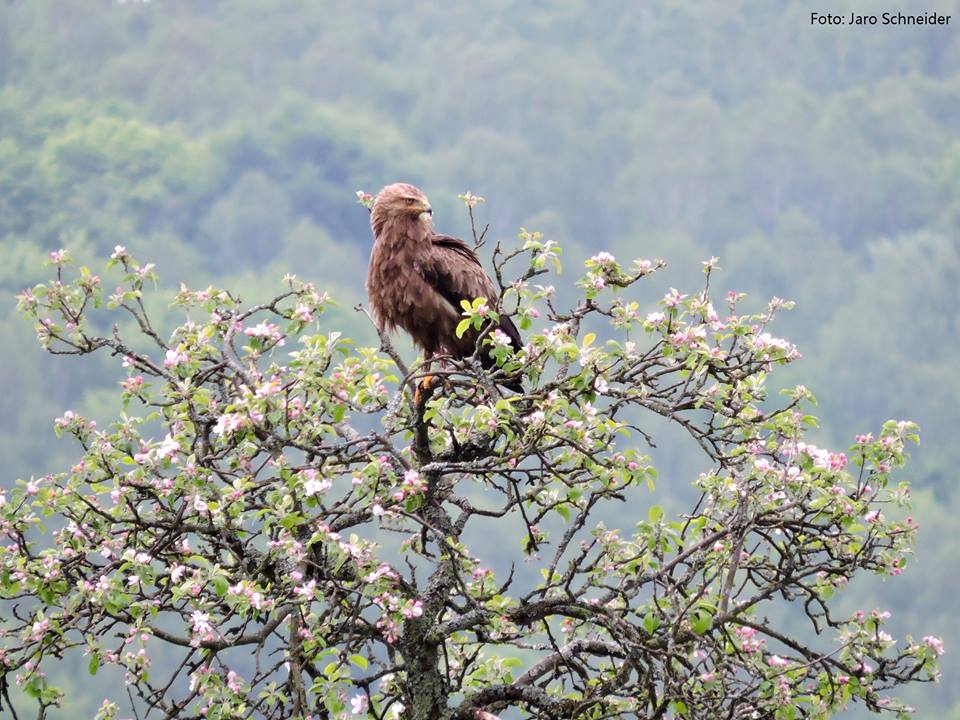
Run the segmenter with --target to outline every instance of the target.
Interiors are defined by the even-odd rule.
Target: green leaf
[[[229,588],[229,583],[226,577],[220,576],[214,576],[212,579],[212,583],[216,593],[219,597],[223,597],[227,592]]]
[[[358,667],[362,670],[366,670],[368,667],[368,662],[364,656],[354,654],[350,656],[350,660],[354,665]]]
[[[455,331],[458,338],[461,338],[470,326],[472,321],[468,318],[460,321],[457,326]]]
[[[703,610],[699,610],[691,619],[691,628],[695,634],[702,635],[708,631],[712,625],[713,615]]]
[[[100,665],[100,659],[98,653],[93,653],[90,660],[88,664],[88,671],[90,675],[96,675]]]

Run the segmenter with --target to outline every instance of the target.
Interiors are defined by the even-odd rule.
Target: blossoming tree
[[[174,301],[189,317],[168,336],[160,333],[142,301],[154,272],[119,246],[106,268],[121,279],[112,295],[86,267],[71,273],[65,253],[53,253],[56,279],[23,292],[19,301],[49,353],[115,355],[124,411],[106,428],[70,411],[56,421],[56,431],[76,439],[80,456],[68,472],[20,482],[0,498],[0,682],[0,701],[15,683],[44,710],[64,698],[45,673],[64,658],[83,655],[90,673],[121,667],[129,689],[103,701],[98,718],[117,718],[131,702],[141,717],[394,718],[445,720],[531,718],[825,718],[852,701],[901,714],[908,710],[887,692],[904,683],[936,678],[940,641],[932,637],[894,643],[880,610],[839,615],[833,601],[856,573],[899,574],[917,529],[905,512],[909,488],[891,479],[916,431],[912,423],[892,422],[857,439],[845,455],[805,441],[811,393],[797,386],[778,403],[765,391],[767,374],[799,356],[795,346],[768,333],[780,299],[756,315],[739,311],[743,296],[729,294],[722,309],[708,295],[713,261],[704,264],[706,286],[687,295],[671,289],[649,314],[630,298],[631,286],[654,275],[661,263],[639,261],[625,269],[607,252],[588,259],[576,306],[560,310],[552,287],[535,283],[558,259],[557,245],[524,231],[521,250],[493,253],[505,311],[512,313],[528,338],[520,353],[488,333],[501,373],[522,373],[524,393],[507,392],[474,361],[432,369],[445,380],[427,399],[413,399],[422,371],[406,364],[385,337],[379,348],[357,347],[321,321],[331,299],[309,284],[288,276],[282,294],[250,308],[225,289],[181,290]],[[652,414],[683,429],[702,451],[704,473],[692,479],[701,499],[686,512],[670,518],[655,502],[644,419]],[[792,602],[810,628],[801,634],[768,619],[769,606]],[[463,322],[482,328],[493,313],[485,303],[465,306]],[[614,505],[630,524],[617,530],[596,522]],[[133,336],[113,325],[112,316],[126,317]]]

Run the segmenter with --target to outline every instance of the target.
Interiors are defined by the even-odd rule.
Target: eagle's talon
[[[418,384],[415,391],[415,404],[419,407],[426,403],[429,399],[439,381],[437,377],[432,375],[428,375],[421,380]]]

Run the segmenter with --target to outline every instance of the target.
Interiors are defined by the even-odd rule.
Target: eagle
[[[499,295],[491,279],[484,270],[474,250],[461,239],[436,233],[433,228],[433,212],[427,196],[416,186],[404,182],[385,186],[376,196],[371,211],[371,224],[374,240],[366,281],[366,288],[374,321],[380,330],[388,332],[398,327],[407,333],[422,351],[427,362],[443,356],[461,359],[474,355],[481,333],[471,326],[460,338],[455,331],[462,318],[461,302],[484,298],[491,309],[498,311]],[[509,317],[500,317],[497,325],[515,351],[522,347],[520,332]],[[517,392],[523,391],[519,377],[514,375],[496,381]],[[486,351],[479,354],[482,367],[489,369],[495,366],[494,358]],[[428,391],[432,381],[428,377],[423,386]]]

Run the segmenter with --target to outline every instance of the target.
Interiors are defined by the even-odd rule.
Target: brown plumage
[[[460,239],[435,233],[432,224],[432,210],[425,194],[412,184],[398,183],[384,187],[378,194],[372,208],[371,223],[375,240],[370,259],[366,287],[375,321],[382,330],[404,329],[423,351],[427,359],[441,355],[462,359],[474,354],[479,334],[471,328],[459,339],[455,330],[462,317],[461,301],[483,297],[495,311],[499,297],[493,282],[483,269],[474,251]],[[523,344],[518,330],[510,318],[500,318],[499,327],[509,338],[515,350]],[[520,389],[519,378],[509,378],[501,383],[513,389]],[[480,355],[483,367],[491,368],[494,360],[485,352]]]

